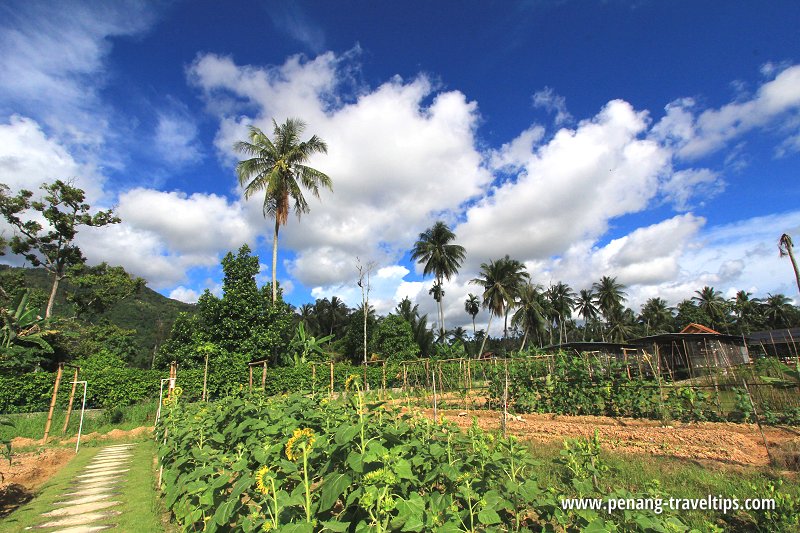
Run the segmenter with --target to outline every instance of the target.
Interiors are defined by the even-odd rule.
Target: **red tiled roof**
[[[695,323],[690,323],[679,333],[701,333],[720,334],[720,333],[703,325]]]

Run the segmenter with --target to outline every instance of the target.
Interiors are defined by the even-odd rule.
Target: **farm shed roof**
[[[762,343],[766,344],[777,343],[791,343],[795,342],[800,344],[800,328],[788,328],[790,329],[770,330],[760,331],[751,333],[747,336],[749,341],[755,344]]]

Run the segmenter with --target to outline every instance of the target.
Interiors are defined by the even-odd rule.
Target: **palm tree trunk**
[[[273,243],[272,268],[272,300],[273,306],[277,299],[277,286],[276,277],[277,259],[278,243],[279,223],[278,218],[276,213],[274,232]]]
[[[520,349],[519,348],[520,353],[523,351],[525,346],[528,334],[529,329],[526,325],[525,331],[524,329],[524,334],[522,342]]]
[[[475,315],[472,315],[473,329],[473,338],[476,334],[475,316]]]
[[[480,349],[478,353],[478,359],[482,356],[485,345],[489,335],[489,333],[492,317],[492,313],[490,312],[489,320],[487,324],[487,328]]]
[[[798,270],[798,266],[793,253],[793,247],[787,244],[786,249],[793,267],[794,272],[796,279],[796,283],[798,287],[798,291],[800,292],[800,271]]]

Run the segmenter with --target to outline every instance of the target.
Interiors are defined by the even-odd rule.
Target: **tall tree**
[[[565,342],[566,336],[566,327],[564,326],[565,318],[568,318],[571,314],[572,309],[575,304],[575,293],[568,285],[558,281],[557,285],[552,285],[547,291],[547,297],[551,305],[551,316],[557,326],[559,333],[559,343]]]
[[[760,310],[761,300],[757,298],[751,298],[752,294],[744,290],[739,290],[730,303],[735,315],[734,323],[739,333],[746,334],[750,333],[760,321]]]
[[[473,325],[473,338],[476,333],[475,318],[480,310],[480,302],[477,296],[473,294],[469,293],[467,298],[465,301],[465,311],[471,316]]]
[[[616,277],[603,276],[599,282],[594,283],[592,288],[595,293],[597,306],[606,321],[607,328],[611,327],[612,319],[622,315],[622,303],[626,300],[625,285],[621,284],[616,281]]]
[[[251,158],[240,161],[235,168],[240,184],[244,189],[246,199],[260,192],[264,192],[263,214],[274,219],[272,270],[272,303],[277,301],[277,283],[276,278],[279,227],[287,223],[290,210],[290,200],[294,202],[294,211],[298,218],[311,209],[303,195],[303,188],[309,191],[319,199],[319,190],[322,186],[332,191],[332,179],[322,172],[307,165],[308,160],[316,153],[327,153],[327,144],[315,135],[301,142],[300,138],[306,126],[304,122],[298,119],[288,118],[284,124],[278,125],[273,118],[273,140],[253,125],[249,130],[249,141],[240,141],[234,144],[234,149]]]
[[[599,314],[599,311],[595,304],[595,295],[591,289],[581,289],[575,303],[574,309],[584,321],[583,340],[586,341],[586,333],[590,326],[597,318]]]
[[[483,339],[478,355],[480,356],[483,352],[493,316],[499,316],[504,315],[509,307],[515,300],[520,288],[530,277],[528,273],[524,271],[524,265],[506,255],[503,259],[481,264],[479,277],[471,280],[470,283],[478,284],[484,288],[482,305],[489,310],[489,322],[487,326],[487,334]]]
[[[435,285],[439,289],[433,294],[438,303],[439,315],[440,337],[444,336],[445,327],[442,301],[443,293],[442,288],[443,280],[448,280],[457,273],[465,257],[465,251],[464,247],[453,243],[456,236],[444,222],[438,220],[434,225],[421,233],[411,252],[411,258],[423,265],[423,275],[433,274],[436,280]]]
[[[791,237],[785,233],[781,235],[778,243],[779,253],[780,257],[789,256],[795,276],[798,289],[800,292],[800,272],[798,269],[798,265],[795,259],[793,251],[793,243]]]
[[[530,283],[527,283],[518,290],[518,300],[516,310],[512,317],[512,326],[522,328],[523,332],[523,339],[519,350],[523,351],[528,337],[531,332],[535,333],[539,337],[545,330],[546,314],[543,304],[544,296],[541,291],[541,287]]]
[[[727,303],[720,292],[709,286],[705,286],[700,290],[695,292],[696,295],[691,298],[697,304],[698,308],[704,311],[711,319],[710,327],[723,329],[727,327],[727,316],[728,310]]]
[[[642,307],[639,318],[639,322],[645,326],[645,335],[660,333],[667,333],[672,326],[674,319],[671,308],[668,306],[666,301],[659,297],[649,299]]]
[[[80,226],[100,227],[121,222],[112,210],[100,211],[91,215],[91,207],[85,201],[85,191],[57,179],[54,183],[41,185],[46,194],[42,200],[31,200],[33,192],[23,189],[15,196],[9,196],[9,187],[0,183],[0,212],[7,222],[14,227],[15,234],[8,243],[13,253],[23,256],[31,265],[44,268],[54,277],[45,313],[45,318],[50,318],[60,282],[69,276],[70,268],[84,263],[85,259],[81,251],[74,241]],[[26,219],[21,218],[23,213],[32,209],[48,222],[49,227],[45,228],[41,223],[30,218]]]

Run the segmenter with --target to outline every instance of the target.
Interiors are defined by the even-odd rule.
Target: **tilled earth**
[[[509,433],[531,442],[545,442],[562,441],[567,438],[590,437],[598,430],[602,446],[607,449],[628,453],[636,453],[757,467],[768,466],[771,462],[756,424],[710,423],[676,423],[665,427],[656,421],[592,416],[565,416],[538,414],[525,414],[509,418],[507,428]],[[445,418],[454,422],[464,430],[471,425],[473,417],[477,417],[478,424],[482,429],[495,430],[500,428],[502,412],[489,410],[439,410]],[[763,427],[764,432],[771,454],[775,456],[795,453],[800,447],[800,431],[790,428]],[[423,412],[428,417],[434,416],[431,408]]]

